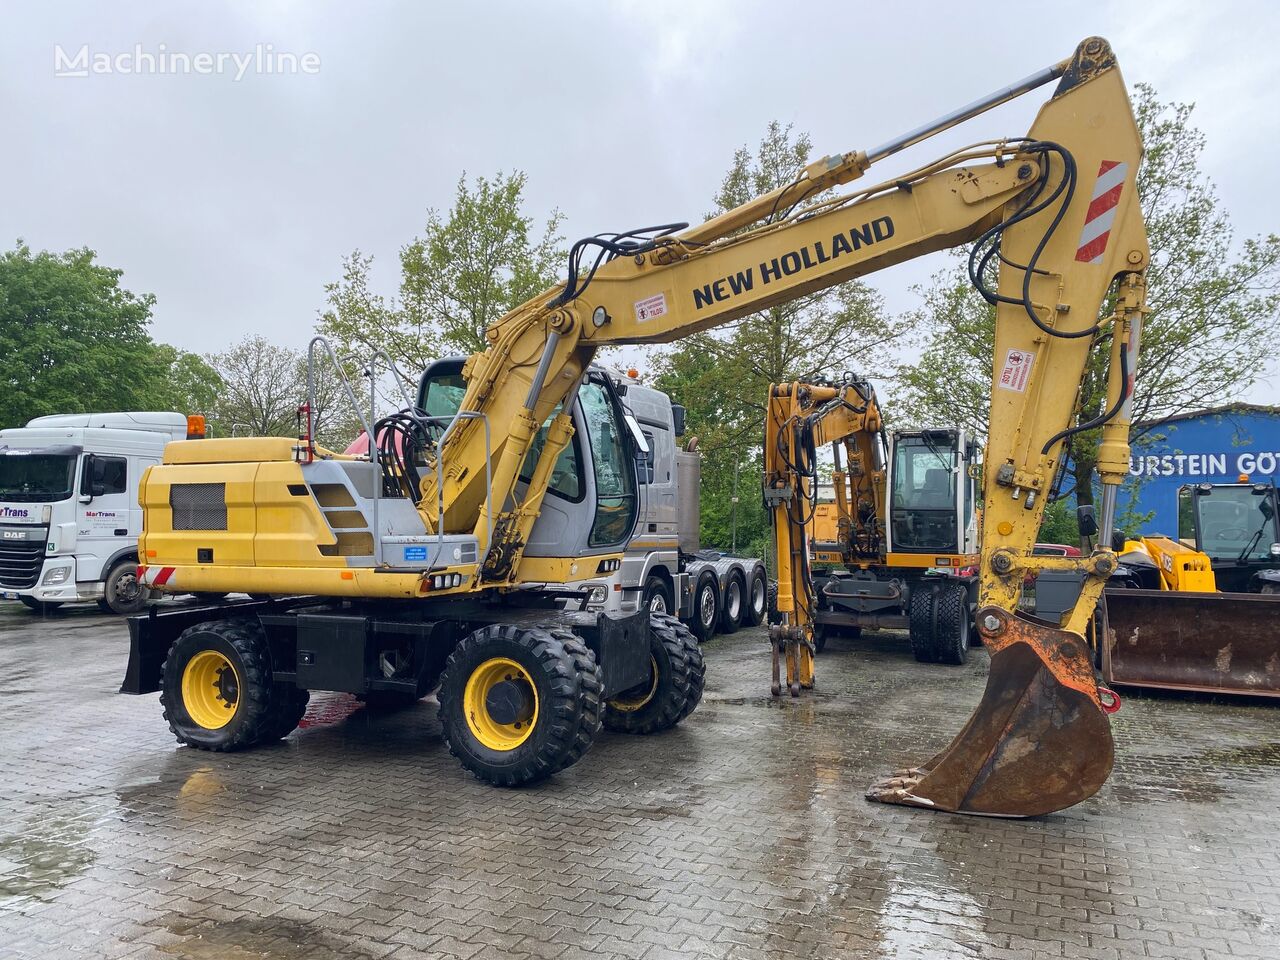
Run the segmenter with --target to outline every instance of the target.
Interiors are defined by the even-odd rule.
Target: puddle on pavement
[[[89,843],[89,831],[93,821],[91,817],[67,817],[54,815],[29,818],[17,831],[0,835],[0,904],[20,903],[28,899],[44,899],[84,872],[97,858]]]
[[[342,941],[331,932],[306,923],[278,917],[246,917],[220,921],[183,914],[171,914],[158,920],[155,924],[184,939],[159,948],[162,952],[191,960],[332,960],[368,960],[376,955]]]
[[[1122,803],[1147,802],[1183,802],[1212,804],[1232,796],[1237,785],[1257,783],[1273,779],[1280,768],[1280,743],[1269,742],[1228,748],[1214,748],[1191,754],[1127,758],[1123,775],[1112,775],[1108,797]]]
[[[982,956],[994,943],[984,931],[986,917],[979,902],[964,891],[945,884],[921,884],[909,879],[897,878],[892,881],[880,911],[879,930],[882,953],[885,957],[926,957],[938,946],[940,927],[946,928],[946,939],[950,944],[970,951],[976,956]]]

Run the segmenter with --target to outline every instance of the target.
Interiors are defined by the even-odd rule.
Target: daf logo
[[[3,531],[3,539],[25,539],[25,532],[21,531]]]

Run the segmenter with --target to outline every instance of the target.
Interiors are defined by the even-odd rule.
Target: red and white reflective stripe
[[[161,586],[167,583],[173,575],[176,568],[172,567],[149,567],[147,568],[140,568],[142,581],[149,586]]]
[[[1075,257],[1078,262],[1101,263],[1115,218],[1128,167],[1127,163],[1103,160],[1100,165],[1096,182]]]

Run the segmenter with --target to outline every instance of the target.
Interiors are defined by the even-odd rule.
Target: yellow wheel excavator
[[[776,631],[773,645],[773,694],[781,693],[780,662],[786,657],[792,696],[801,692],[800,652],[804,642],[795,629],[809,625],[814,653],[821,653],[831,630],[857,635],[864,628],[906,630],[914,657],[921,662],[963,664],[968,655],[977,589],[977,443],[956,428],[885,431],[876,394],[868,381],[846,377],[842,383],[771,384],[766,407],[763,497],[771,516],[775,563],[779,576],[779,608],[789,611],[790,629]],[[833,504],[817,504],[819,449],[831,446]],[[830,508],[820,523],[817,511]]]
[[[1082,632],[1116,558],[1108,549],[1078,560],[1031,555],[1047,492],[1071,433],[1102,425],[1103,543],[1109,542],[1116,488],[1128,466],[1127,423],[1149,252],[1134,183],[1143,149],[1116,59],[1106,41],[1091,37],[1070,58],[871,149],[823,157],[784,186],[693,228],[680,224],[592,235],[572,245],[566,280],[518,307],[486,330],[486,348],[456,365],[430,371],[406,409],[365,426],[375,441],[366,455],[338,455],[314,443],[305,411],[300,437],[175,441],[142,480],[141,579],[157,591],[270,595],[265,599],[175,609],[133,619],[126,692],[158,691],[177,740],[205,750],[235,750],[278,739],[296,725],[310,689],[416,698],[437,687],[445,741],[466,769],[500,786],[542,780],[580,760],[601,728],[655,734],[686,719],[701,698],[704,665],[696,643],[678,621],[646,611],[617,617],[562,610],[566,584],[615,570],[635,520],[636,460],[646,446],[610,384],[590,372],[601,346],[666,343],[936,250],[972,243],[971,276],[997,313],[977,624],[992,655],[987,693],[967,726],[944,753],[873,788],[875,799],[933,809],[1016,816],[1047,813],[1092,795],[1111,770],[1113,740]],[[999,104],[1056,82],[1028,134],[954,150],[920,167],[839,192],[884,160]],[[1025,573],[1066,564],[1086,573],[1080,600],[1061,628],[1032,623],[1015,613]],[[1110,404],[1097,423],[1075,423],[1075,398],[1093,348],[1110,351]],[[810,629],[783,605],[783,634],[803,684],[812,672]],[[1110,294],[1115,312],[1098,316]]]

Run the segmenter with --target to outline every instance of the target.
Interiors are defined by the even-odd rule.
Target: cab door
[[[134,515],[141,513],[130,494],[131,473],[138,468],[126,456],[86,453],[82,459],[77,516],[76,579],[81,582],[101,580],[107,572],[104,567],[117,551],[136,542],[140,520]]]

